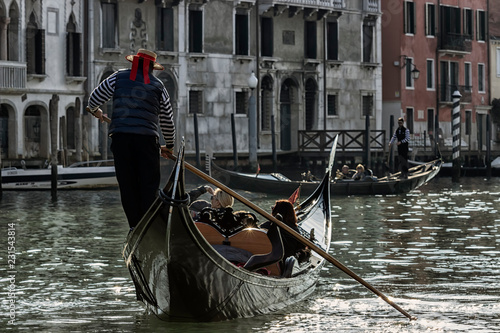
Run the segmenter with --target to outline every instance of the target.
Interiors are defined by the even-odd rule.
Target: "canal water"
[[[49,192],[4,192],[0,205],[0,305],[1,331],[64,332],[358,332],[500,332],[500,179],[462,178],[460,183],[452,183],[450,178],[442,177],[410,194],[390,196],[357,196],[332,199],[333,218],[335,229],[332,236],[331,254],[417,319],[411,322],[371,292],[330,264],[325,265],[315,293],[302,302],[270,315],[217,323],[165,323],[146,313],[142,303],[136,302],[134,288],[122,258],[121,252],[127,229],[117,190],[59,192],[57,201],[52,200]],[[264,208],[270,207],[276,197],[241,191],[243,195]]]

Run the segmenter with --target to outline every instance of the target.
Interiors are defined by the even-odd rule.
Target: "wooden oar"
[[[184,162],[185,167],[190,171],[201,178],[219,188],[260,214],[267,219],[274,222],[281,228],[286,231],[300,242],[314,251],[348,275],[374,293],[405,316],[411,320],[416,320],[416,317],[412,316],[392,301],[381,292],[372,286],[344,265],[332,256],[320,248],[308,239],[303,236],[258,206],[254,204],[247,199],[198,169],[186,162]],[[104,115],[102,116],[105,122],[110,123],[111,119]],[[167,154],[169,158],[175,161],[176,157],[170,153]],[[91,111],[87,106],[87,111]]]
[[[417,318],[412,316],[392,301],[378,290],[372,286],[336,259],[309,240],[261,208],[248,200],[247,199],[198,169],[186,162],[184,162],[185,167],[196,175],[224,191],[260,214],[267,219],[274,222],[281,228],[286,231],[300,242],[314,251],[348,275],[370,290],[401,313],[411,320],[415,320]],[[173,160],[177,160],[175,156],[167,152],[168,157]]]

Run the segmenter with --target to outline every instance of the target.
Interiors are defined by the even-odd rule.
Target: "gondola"
[[[283,248],[279,229],[274,225],[266,234],[263,229],[249,228],[229,232],[213,221],[209,211],[208,221],[194,222],[187,205],[189,199],[185,192],[183,154],[181,149],[169,180],[154,203],[135,229],[129,233],[123,251],[123,255],[135,286],[138,299],[145,303],[149,310],[161,319],[171,321],[218,321],[264,314],[276,311],[305,298],[313,292],[322,267],[326,261],[313,250],[307,259],[299,264],[293,257],[282,258]],[[296,211],[299,222],[300,233],[318,247],[317,252],[328,251],[331,237],[331,219],[329,182],[333,157],[330,157],[330,167],[309,198],[303,201]],[[249,252],[249,259],[238,266],[227,257],[227,250],[236,248]],[[282,264],[278,265],[281,258]]]
[[[382,195],[406,193],[411,191],[427,183],[439,173],[442,163],[442,159],[438,159],[409,168],[408,178],[402,178],[399,172],[379,178],[375,177],[367,177],[363,180],[344,179],[338,180],[331,180],[330,185],[331,195],[339,196],[354,195]],[[252,174],[227,170],[219,166],[212,161],[210,172],[213,177],[222,183],[230,187],[252,191],[270,193],[280,195],[291,193],[300,186],[302,194],[308,195],[313,192],[318,185],[320,181],[301,181],[291,180],[287,177],[278,173],[266,173]]]

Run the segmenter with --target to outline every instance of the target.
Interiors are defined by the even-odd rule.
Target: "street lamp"
[[[258,80],[253,71],[247,81],[248,85],[251,90],[251,94],[249,100],[249,107],[248,116],[249,120],[248,124],[249,146],[249,166],[252,171],[257,171],[257,123],[256,106],[256,102],[255,98],[254,91],[258,84]]]
[[[417,68],[415,64],[413,64],[413,63],[409,57],[405,55],[401,55],[400,57],[405,59],[404,60],[403,63],[400,68],[402,69],[408,64],[412,65],[414,67],[411,71],[411,75],[414,80],[418,79],[420,74],[420,72]],[[410,61],[407,60],[410,59]]]

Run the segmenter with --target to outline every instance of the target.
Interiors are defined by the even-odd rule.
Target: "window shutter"
[[[36,65],[35,72],[38,74],[45,74],[45,30],[40,28],[37,32],[35,42],[36,53],[35,51],[36,58],[35,61]]]
[[[81,62],[82,53],[83,53],[81,49],[81,38],[82,34],[80,33],[72,33],[73,37],[73,51],[72,49],[73,57],[73,75],[76,76],[82,76],[82,66]]]

